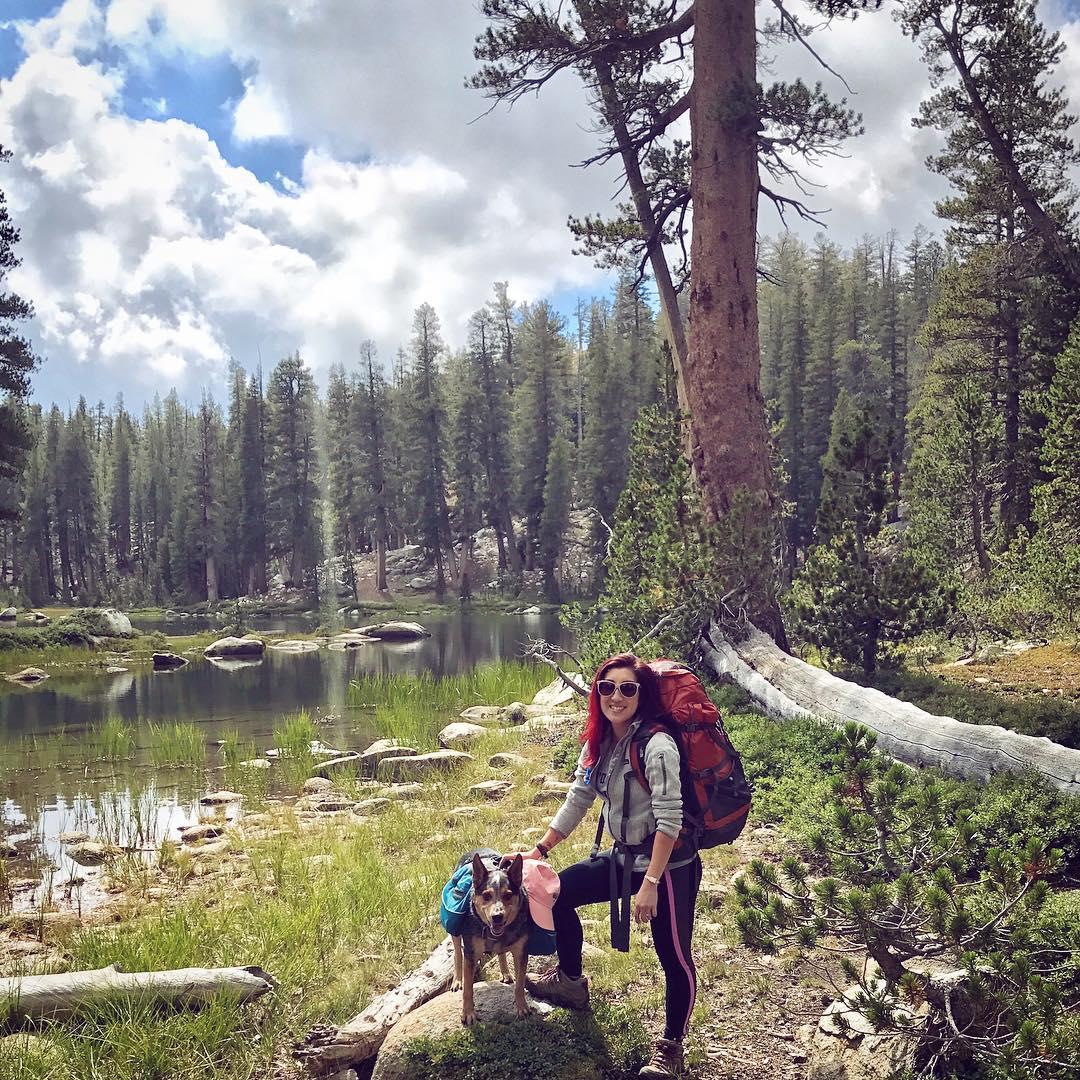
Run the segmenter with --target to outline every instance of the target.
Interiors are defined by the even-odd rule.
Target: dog
[[[519,1018],[526,1017],[525,981],[531,921],[527,894],[523,886],[523,861],[520,853],[514,856],[507,866],[490,869],[485,858],[498,860],[498,853],[486,849],[466,854],[459,863],[459,867],[472,860],[472,900],[467,919],[460,935],[451,935],[454,948],[454,974],[451,990],[463,990],[462,1025],[469,1026],[475,1022],[473,987],[480,965],[487,955],[494,953],[499,957],[501,980],[505,985],[513,982],[516,1013]],[[514,958],[514,974],[512,980],[508,970],[507,953]]]

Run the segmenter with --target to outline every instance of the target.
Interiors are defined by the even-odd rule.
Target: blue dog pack
[[[458,868],[443,888],[440,907],[440,921],[447,933],[454,936],[461,934],[470,912],[472,901],[472,863],[468,862]],[[536,912],[538,905],[547,911],[547,919],[541,914],[541,921],[550,921],[550,909],[558,892],[558,879],[553,870],[545,863],[539,874],[531,871],[527,862],[523,878],[529,898],[531,913]],[[552,955],[556,950],[554,929],[546,929],[539,925],[535,916],[531,920],[528,950],[530,955]],[[549,881],[554,878],[554,885]]]

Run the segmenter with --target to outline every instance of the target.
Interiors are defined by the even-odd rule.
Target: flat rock
[[[294,805],[294,810],[298,812],[313,811],[319,813],[330,813],[349,809],[354,805],[355,801],[338,792],[331,790],[305,795],[298,799]]]
[[[511,752],[503,752],[493,755],[488,761],[489,767],[498,768],[511,767],[525,765],[529,764],[529,759],[519,754]]]
[[[451,826],[467,820],[471,820],[479,814],[480,808],[473,805],[462,805],[450,809],[446,814],[446,825]]]
[[[524,721],[523,730],[528,733],[540,731],[549,732],[557,730],[562,726],[563,719],[551,713],[545,713],[530,716]]]
[[[379,792],[379,796],[402,801],[411,801],[421,798],[425,790],[423,784],[413,782],[411,783],[402,783],[390,784],[382,787]]]
[[[271,760],[264,758],[259,759],[253,759],[240,762],[238,767],[243,768],[261,770],[266,770],[271,768]]]
[[[211,658],[225,658],[263,656],[266,647],[262,639],[255,637],[243,637],[227,636],[213,642],[204,649],[204,656]]]
[[[532,799],[535,806],[547,803],[560,804],[564,801],[571,785],[560,781],[545,780]]]
[[[8,607],[0,611],[0,622],[15,622],[17,618],[17,608],[13,607]]]
[[[327,778],[320,776],[316,776],[308,779],[304,782],[303,791],[306,794],[314,794],[328,791],[332,789],[332,782]]]
[[[378,797],[369,799],[362,800],[354,804],[351,811],[358,816],[369,816],[384,813],[393,805],[393,801],[387,797]]]
[[[244,795],[223,789],[203,796],[199,799],[200,805],[214,806],[225,805],[230,803],[243,801]]]
[[[418,779],[436,772],[446,772],[462,766],[474,760],[473,756],[462,751],[445,749],[414,756],[399,756],[383,758],[377,765],[377,778],[386,782]]]
[[[430,631],[420,624],[414,622],[396,621],[391,621],[356,628],[357,634],[385,641],[404,640],[414,640],[431,636]]]
[[[468,789],[470,794],[482,796],[487,799],[494,801],[503,798],[513,790],[514,785],[509,780],[497,779],[492,779],[475,784]]]
[[[273,642],[268,647],[272,650],[291,653],[305,653],[319,650],[319,643],[309,640],[287,639]]]
[[[7,681],[24,685],[34,685],[44,680],[49,678],[49,674],[40,668],[32,667],[28,667],[11,674],[5,675]]]
[[[188,659],[171,652],[155,652],[152,656],[152,661],[154,670],[173,670],[184,666],[188,664]]]
[[[225,831],[224,825],[204,823],[190,826],[180,829],[179,834],[181,842],[189,844],[217,838],[222,836]]]
[[[410,1044],[419,1039],[438,1039],[442,1037],[459,1037],[463,1029],[461,1021],[462,994],[447,991],[437,996],[401,1018],[388,1034],[380,1049],[371,1080],[432,1080],[431,1062],[416,1059],[410,1052]],[[513,1022],[517,1020],[514,1002],[514,987],[496,982],[480,982],[474,986],[474,1005],[478,1022],[507,1024],[506,1039],[513,1042]],[[599,1080],[601,1074],[597,1065],[581,1061],[582,1069],[575,1069],[574,1080]],[[554,1007],[527,996],[526,1001],[530,1012],[543,1016],[551,1013]]]
[[[117,857],[122,854],[122,850],[114,845],[93,841],[84,841],[68,845],[65,852],[68,858],[82,866],[97,866]]]
[[[358,753],[350,753],[333,757],[316,763],[313,767],[313,772],[319,776],[327,776],[332,773],[350,773],[355,774],[362,770],[363,764],[363,756]]]
[[[481,725],[458,721],[446,725],[438,734],[438,743],[443,749],[465,748],[470,747],[487,734],[488,729]]]
[[[83,831],[72,830],[74,831],[65,831],[60,833],[56,836],[56,840],[62,844],[70,844],[82,842],[89,839],[89,834]]]
[[[385,758],[416,756],[419,751],[415,748],[406,746],[393,739],[380,739],[368,746],[361,754],[362,762],[362,771],[365,775],[374,776],[377,770],[378,763]]]

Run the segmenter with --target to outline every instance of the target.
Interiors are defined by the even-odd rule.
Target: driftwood
[[[296,1051],[296,1056],[315,1074],[328,1074],[375,1057],[390,1030],[402,1016],[428,1001],[448,987],[453,971],[452,941],[448,938],[435,948],[425,962],[411,973],[397,986],[375,999],[359,1014],[339,1027],[317,1028],[310,1032]]]
[[[158,1003],[177,1008],[188,1008],[202,1005],[219,996],[225,996],[240,1004],[253,1000],[273,989],[277,984],[274,978],[258,967],[194,968],[155,972],[123,973],[115,965],[88,971],[0,979],[0,1018],[7,1020],[65,1019],[83,1008],[121,999],[133,1003]]]
[[[742,687],[769,715],[779,719],[815,718],[839,727],[854,720],[876,733],[878,747],[894,759],[915,766],[933,766],[963,778],[986,779],[998,772],[1017,772],[1027,767],[1036,770],[1056,789],[1080,795],[1080,750],[1064,747],[1045,738],[1019,734],[998,726],[966,724],[946,716],[937,716],[871,688],[865,688],[836,677],[783,652],[768,636],[754,628],[745,640],[731,644],[714,625],[710,639],[701,644],[702,666]]]

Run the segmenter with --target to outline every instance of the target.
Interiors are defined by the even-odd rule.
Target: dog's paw
[[[524,1019],[528,1014],[528,1008],[526,1003],[524,1001],[516,1003],[516,1014],[519,1019]]]
[[[513,984],[514,980],[512,973],[507,972],[500,977],[500,982],[505,985],[509,985]]]
[[[474,1024],[476,1019],[475,1011],[464,1011],[462,1015],[462,1024],[465,1026],[470,1026]]]
[[[456,992],[462,990],[462,982],[460,978],[453,978],[448,989],[452,992]]]

